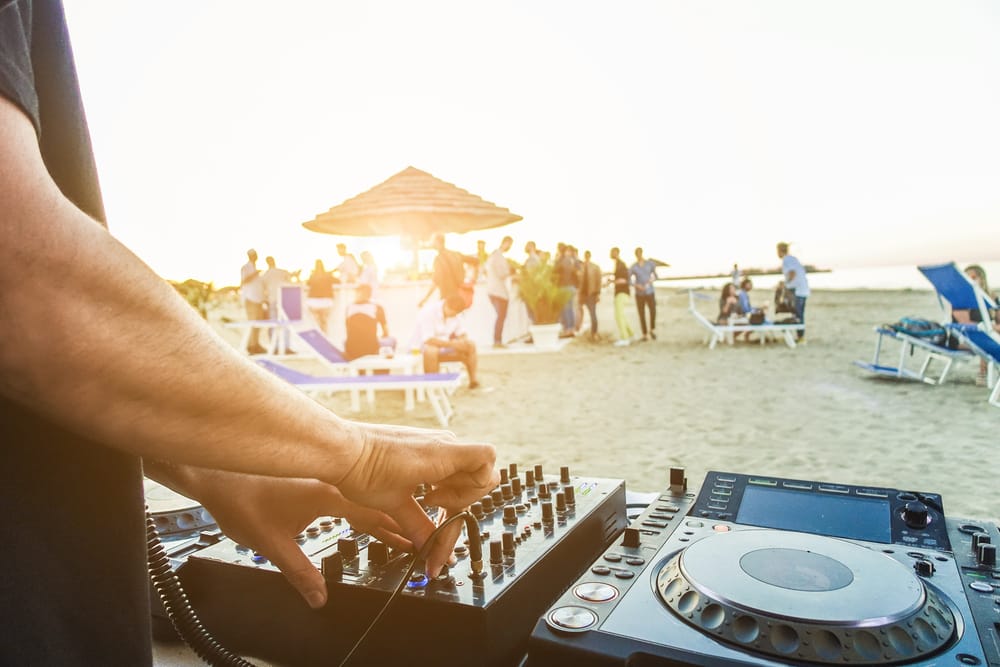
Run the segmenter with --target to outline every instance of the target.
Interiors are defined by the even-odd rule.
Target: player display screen
[[[884,543],[891,543],[891,528],[890,505],[887,499],[861,498],[854,496],[838,496],[754,486],[746,486],[736,519],[737,523],[770,528]]]

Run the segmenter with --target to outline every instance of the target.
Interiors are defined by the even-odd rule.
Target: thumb
[[[298,592],[312,609],[317,609],[323,607],[327,601],[326,583],[322,575],[293,540],[283,540],[273,545],[273,553],[267,554],[271,561],[279,568],[286,579]]]

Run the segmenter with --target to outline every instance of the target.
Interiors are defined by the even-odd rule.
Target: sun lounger
[[[968,350],[954,349],[934,343],[926,339],[909,335],[886,326],[875,327],[876,339],[874,355],[871,362],[854,360],[855,365],[879,376],[918,381],[934,385],[944,383],[954,363],[965,361],[975,358],[974,354]],[[883,361],[884,343],[888,341],[898,344],[898,359],[895,363]]]
[[[953,323],[944,325],[957,337],[962,345],[987,362],[988,372],[986,385],[992,389],[988,401],[993,405],[1000,405],[1000,392],[997,388],[1000,383],[1000,336],[993,327],[994,312],[999,305],[952,262],[947,264],[919,266],[918,269],[933,285],[940,301],[946,301],[952,310],[966,310],[978,313],[980,322],[976,323]]]
[[[460,375],[456,373],[401,375],[335,376],[314,376],[268,359],[258,359],[257,364],[305,392],[312,395],[329,395],[339,391],[351,391],[351,411],[360,411],[360,403],[357,399],[358,392],[362,390],[423,390],[442,427],[447,427],[454,410],[448,397],[449,392],[457,388],[460,382]]]
[[[712,321],[698,310],[696,301],[709,301],[714,303],[715,298],[689,289],[689,310],[696,320],[708,333],[708,345],[711,350],[720,342],[727,342],[733,345],[736,333],[752,333],[757,334],[762,345],[769,340],[783,340],[788,347],[792,348],[796,347],[796,337],[798,332],[804,330],[804,324],[781,324],[770,322],[759,324],[750,324],[746,319],[732,320],[726,324],[720,324]]]

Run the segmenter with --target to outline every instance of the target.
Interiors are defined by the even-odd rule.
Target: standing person
[[[733,286],[739,287],[741,283],[741,273],[736,263],[734,262],[731,277]]]
[[[805,324],[805,317],[806,301],[810,292],[805,268],[796,257],[788,254],[790,244],[783,242],[779,242],[776,247],[777,255],[782,261],[782,271],[784,275],[786,289],[794,295],[796,316],[800,323]],[[797,332],[797,337],[800,342],[804,341],[805,327]]]
[[[265,261],[267,269],[261,276],[266,300],[268,317],[273,320],[281,319],[280,302],[281,286],[291,284],[291,274],[286,270],[276,267],[276,262],[273,256],[266,256]],[[271,330],[271,335],[279,337],[281,343],[275,347],[285,354],[291,354],[290,339],[290,332],[284,326]]]
[[[362,284],[368,285],[370,293],[370,298],[377,299],[378,277],[378,268],[374,256],[371,252],[366,250],[361,253],[362,266],[358,281]]]
[[[273,256],[266,256],[265,263],[268,268],[261,277],[268,309],[268,314],[271,319],[277,319],[279,314],[280,296],[280,287],[291,283],[291,275],[287,270],[281,269],[276,267],[276,262]]]
[[[571,337],[575,335],[575,301],[579,282],[577,262],[573,257],[571,246],[560,243],[558,248],[559,256],[555,265],[556,284],[561,288],[570,292],[571,296],[561,311],[560,317],[562,328],[560,337]]]
[[[152,665],[143,486],[144,474],[203,504],[230,538],[266,554],[311,608],[327,603],[327,583],[295,542],[296,534],[321,515],[338,515],[397,549],[412,549],[426,543],[435,526],[411,494],[419,483],[432,490],[424,502],[453,510],[468,505],[498,484],[493,447],[461,442],[448,431],[364,424],[342,419],[281,380],[266,373],[229,345],[161,278],[108,232],[64,15],[59,1],[11,0],[0,8],[0,228],[0,313],[0,339],[19,342],[0,347],[0,423],[4,454],[0,477],[0,534],[11,555],[0,570],[0,663],[14,665]],[[452,552],[459,531],[457,526],[429,546],[428,574],[435,577]]]
[[[336,245],[337,255],[341,258],[341,262],[335,270],[342,284],[352,284],[358,280],[360,273],[360,267],[355,257],[348,252],[345,244],[341,243]]]
[[[629,270],[629,276],[635,288],[635,299],[639,317],[642,334],[642,340],[646,342],[650,337],[656,341],[655,325],[656,315],[656,307],[654,282],[657,278],[655,261],[643,258],[643,251],[642,247],[636,247],[635,252],[636,261]],[[646,310],[649,314],[649,327],[647,332]]]
[[[261,274],[256,265],[258,257],[255,249],[249,249],[247,253],[248,262],[241,267],[241,274],[240,291],[248,321],[261,320],[267,319],[264,285]],[[259,343],[260,329],[250,324],[250,332],[246,350],[250,354],[261,354],[267,350]]]
[[[615,263],[613,274],[615,316],[619,339],[615,342],[615,346],[626,346],[630,344],[634,333],[626,316],[626,305],[629,299],[630,291],[630,281],[628,268],[620,258],[620,248],[613,247],[610,256]]]
[[[333,287],[335,280],[331,272],[327,271],[321,259],[316,259],[314,268],[307,281],[308,294],[307,299],[307,306],[320,329],[324,334],[328,333],[327,324],[334,305],[333,296]]]
[[[541,264],[541,256],[537,249],[536,245],[534,241],[528,241],[525,246],[524,250],[526,254],[526,258],[523,264],[523,269],[529,271]]]
[[[581,302],[587,309],[590,321],[590,340],[597,340],[598,334],[598,324],[596,307],[599,300],[602,283],[602,274],[599,266],[593,262],[591,252],[586,249],[581,268],[581,280],[579,296]]]
[[[446,248],[444,234],[438,233],[431,238],[431,245],[437,252],[433,265],[432,284],[426,294],[417,305],[422,308],[427,302],[436,289],[441,299],[447,299],[452,296],[462,296],[467,308],[471,303],[471,298],[466,302],[464,297],[461,293],[464,288],[465,280],[465,263],[478,264],[476,258],[469,258],[457,252]]]
[[[394,340],[390,340],[385,313],[382,306],[372,301],[370,285],[361,282],[355,290],[355,301],[346,309],[346,336],[343,356],[349,361],[363,356],[378,354],[382,346],[394,347]],[[381,337],[377,334],[380,327]]]
[[[461,319],[461,313],[464,308],[463,298],[455,294],[446,299],[431,302],[419,310],[409,349],[419,351],[423,356],[424,373],[437,373],[440,369],[440,361],[460,361],[465,367],[469,376],[469,389],[479,388],[477,377],[477,351],[474,341],[468,338]]]
[[[496,312],[493,340],[494,348],[505,348],[502,337],[509,301],[509,295],[508,280],[511,275],[510,265],[504,254],[512,247],[513,239],[509,236],[505,236],[502,240],[500,246],[488,256],[485,264],[486,272],[486,291]]]

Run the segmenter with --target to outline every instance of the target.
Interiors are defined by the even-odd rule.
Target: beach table
[[[367,375],[379,370],[384,370],[394,374],[409,375],[422,373],[422,355],[403,354],[390,357],[374,354],[360,357],[348,362],[351,375]],[[412,388],[406,388],[404,392],[404,409],[409,411],[414,409],[416,391]],[[355,412],[360,411],[360,398],[358,390],[351,390],[351,410]],[[366,392],[369,408],[374,409],[375,405],[375,389],[367,389]],[[422,395],[416,397],[422,399]]]

